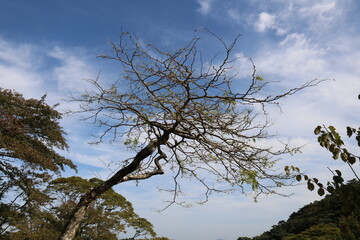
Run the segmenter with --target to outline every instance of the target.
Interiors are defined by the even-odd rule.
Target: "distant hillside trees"
[[[245,238],[241,237],[237,240],[322,240],[326,240],[330,239],[335,240],[355,240],[360,239],[360,183],[356,180],[352,180],[347,184],[340,187],[330,195],[328,195],[323,199],[307,205],[291,215],[287,221],[281,221],[270,230],[258,236],[251,238]]]
[[[336,130],[334,126],[317,126],[314,131],[320,146],[326,149],[331,153],[334,160],[341,159],[350,169],[355,179],[351,180],[348,184],[344,184],[343,173],[339,170],[334,170],[329,169],[333,174],[333,179],[328,181],[326,185],[322,183],[316,178],[310,178],[309,176],[299,173],[296,177],[297,181],[306,180],[308,189],[312,191],[317,187],[317,192],[321,197],[326,193],[330,194],[320,201],[305,206],[297,212],[292,214],[286,222],[281,221],[270,230],[256,237],[249,239],[256,240],[326,240],[330,239],[337,240],[355,240],[360,239],[360,178],[356,170],[359,165],[360,155],[349,150],[339,133]],[[360,128],[348,127],[346,129],[348,138],[354,138],[358,147],[360,147]],[[292,171],[300,172],[300,170],[292,166],[288,166],[284,168],[288,175]],[[240,237],[238,240],[244,239]]]

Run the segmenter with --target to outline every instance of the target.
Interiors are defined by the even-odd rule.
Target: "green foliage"
[[[359,179],[357,175],[352,166],[354,165],[359,158],[356,154],[349,152],[345,146],[345,144],[338,132],[336,130],[334,126],[324,127],[326,126],[317,126],[314,131],[315,134],[318,135],[318,141],[320,145],[325,148],[331,153],[334,160],[338,160],[340,158],[343,162],[347,164],[353,172],[358,181]],[[304,175],[304,179],[308,181],[308,189],[313,191],[315,187],[314,184],[316,184],[318,188],[318,193],[320,196],[324,195],[326,190],[329,194],[335,191],[334,190],[340,187],[344,183],[344,179],[340,170],[334,170],[333,173],[333,181],[328,181],[326,187],[315,178],[310,179],[307,175]],[[354,135],[358,145],[360,147],[360,127],[358,131],[355,128],[347,127],[347,135],[350,139]],[[296,180],[301,181],[301,177]]]
[[[56,171],[63,170],[65,165],[75,168],[72,162],[56,153],[54,148],[65,149],[68,147],[63,136],[65,134],[58,122],[61,118],[61,114],[45,103],[45,95],[41,100],[31,99],[24,99],[21,94],[0,88],[0,147],[1,151],[0,155],[2,162],[8,162],[15,159],[19,159],[36,170],[47,170]]]
[[[79,177],[59,178],[51,181],[51,173],[59,173],[67,166],[75,170],[75,165],[68,159],[61,156],[56,152],[56,148],[61,149],[68,149],[60,123],[61,114],[45,103],[45,95],[41,100],[31,99],[24,99],[21,94],[8,90],[0,89],[0,222],[0,240],[40,240],[57,239],[65,223],[82,195],[103,182],[95,178],[86,180]],[[110,189],[89,207],[86,217],[81,223],[75,239],[80,240],[98,239],[117,240],[120,233],[124,233],[130,228],[134,233],[134,237],[145,236],[155,237],[156,235],[150,222],[136,214],[131,204],[121,195]]]
[[[67,149],[67,145],[63,135],[65,134],[59,124],[61,118],[61,114],[45,103],[45,96],[39,100],[35,99],[24,99],[21,94],[13,91],[0,88],[0,198],[0,234],[3,234],[12,222],[16,222],[23,217],[24,214],[32,209],[32,205],[46,201],[47,197],[42,191],[42,185],[50,179],[51,173],[58,173],[66,166],[75,169],[75,165],[68,159],[56,153],[56,149]]]
[[[322,209],[326,214],[333,215],[331,222],[324,221],[318,222],[319,224],[315,225],[299,233],[289,235],[283,240],[304,239],[339,239],[354,240],[360,238],[360,200],[359,195],[360,191],[359,186],[360,179],[352,166],[360,159],[358,155],[350,152],[346,147],[344,142],[334,126],[324,127],[326,126],[317,126],[313,133],[318,136],[317,140],[321,147],[325,148],[331,153],[334,160],[341,159],[352,171],[356,179],[349,184],[344,185],[344,179],[340,170],[336,170],[332,171],[333,175],[332,181],[328,181],[325,187],[317,178],[311,178],[307,175],[301,174],[299,170],[295,171],[299,173],[296,177],[297,181],[307,180],[307,187],[311,192],[317,187],[317,191],[318,195],[323,196],[327,192],[332,195],[330,197],[338,200],[332,203],[330,208]],[[351,127],[346,127],[347,136],[350,138],[354,137],[360,148],[360,128],[356,129]],[[285,171],[289,174],[296,169],[285,167]],[[329,197],[322,200],[328,202]]]
[[[315,134],[318,135],[318,141],[320,145],[325,148],[332,153],[332,158],[335,160],[339,159],[339,157],[353,170],[352,165],[356,162],[357,156],[351,153],[345,148],[345,144],[340,135],[333,126],[329,126],[328,128],[320,126],[317,126],[314,131]],[[333,171],[333,181],[328,181],[326,186],[320,182],[317,178],[311,178],[305,174],[301,174],[300,170],[291,168],[289,166],[285,166],[285,172],[289,175],[291,171],[295,171],[299,173],[296,176],[296,180],[300,182],[303,180],[307,181],[307,188],[312,192],[317,186],[318,190],[317,191],[318,195],[323,196],[325,192],[332,193],[337,188],[343,184],[344,180],[341,171],[337,170]],[[350,138],[353,134],[353,133],[360,134],[360,131],[356,131],[354,128],[347,127],[347,134]],[[353,171],[355,175],[357,177],[356,173]]]
[[[17,230],[7,233],[8,239],[18,240],[27,238],[28,240],[49,239],[57,239],[66,221],[82,194],[102,182],[101,180],[95,178],[88,180],[78,177],[70,177],[66,178],[59,178],[51,181],[46,191],[50,198],[45,204],[41,205],[33,206],[29,214],[24,215],[11,225]],[[134,211],[131,203],[126,200],[123,196],[110,189],[99,198],[90,206],[85,218],[82,221],[76,235],[75,240],[99,239],[117,240],[119,234],[126,233],[130,228],[134,233],[134,237],[145,236],[155,237],[156,233],[154,232],[152,224],[147,220],[138,216]]]
[[[343,240],[340,229],[337,227],[330,224],[326,224],[320,223],[322,224],[315,225],[304,231],[299,234],[292,234],[283,238],[283,240]]]
[[[270,230],[260,235],[253,238],[249,238],[246,240],[314,240],[312,239],[321,240],[329,239],[338,240],[353,240],[360,239],[360,182],[353,180],[346,184],[340,187],[330,195],[325,196],[325,198],[320,201],[316,201],[303,207],[298,211],[290,215],[289,219],[286,221],[281,221]]]

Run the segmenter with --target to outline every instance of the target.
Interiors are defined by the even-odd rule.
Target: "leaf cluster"
[[[324,127],[326,126],[317,126],[314,131],[314,135],[318,135],[317,139],[320,146],[327,149],[331,153],[334,160],[338,160],[340,158],[343,162],[347,164],[354,174],[357,179],[360,180],[357,175],[353,167],[354,163],[359,162],[360,157],[355,154],[348,151],[343,140],[340,135],[336,130],[334,126]],[[296,179],[299,182],[303,180],[307,182],[307,188],[312,192],[317,186],[318,190],[317,191],[318,195],[323,196],[326,192],[331,193],[344,184],[344,179],[340,170],[330,171],[333,173],[333,177],[332,181],[327,181],[326,186],[317,179],[319,178],[311,178],[307,175],[300,172],[300,169],[289,166],[286,166],[284,170],[288,175],[292,172],[297,172]],[[357,131],[355,128],[347,127],[347,136],[350,138],[354,136],[358,146],[360,146],[360,127]]]

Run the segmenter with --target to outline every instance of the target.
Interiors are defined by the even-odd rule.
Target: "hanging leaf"
[[[340,154],[342,160],[345,161],[348,159],[348,155],[344,152],[342,154],[341,152],[341,156]]]
[[[356,158],[352,156],[347,159],[347,160],[350,164],[354,164],[356,162]]]
[[[358,143],[359,148],[360,146],[360,135],[359,135],[355,137],[357,138],[356,139]]]
[[[341,172],[342,171],[336,170],[335,171],[340,178],[342,174]]]
[[[329,130],[334,133],[335,131],[336,130],[334,126],[329,126]]]
[[[347,127],[347,133],[348,137],[351,137],[352,135],[355,131],[356,130],[350,127]]]
[[[310,191],[313,191],[315,187],[314,188],[314,184],[313,184],[309,182],[308,182],[307,186]]]
[[[319,188],[317,192],[319,195],[319,196],[323,196],[325,193],[325,192],[323,188]]]
[[[315,135],[316,135],[320,134],[321,130],[321,126],[317,126],[314,131]]]

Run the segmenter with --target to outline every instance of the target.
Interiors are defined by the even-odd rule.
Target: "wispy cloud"
[[[298,10],[302,17],[315,17],[322,21],[331,21],[337,13],[338,9],[336,8],[337,2],[335,1],[325,1],[319,2],[313,1],[313,3],[302,7]]]
[[[212,0],[199,0],[197,1],[200,6],[198,6],[200,7],[196,10],[199,11],[201,14],[206,15],[210,12],[212,5]]]
[[[259,14],[258,19],[255,23],[255,30],[260,32],[264,32],[268,29],[274,29],[275,27],[276,18],[275,16],[265,12],[263,12]]]
[[[42,76],[38,73],[41,62],[40,58],[36,58],[37,47],[32,45],[26,44],[17,44],[11,43],[5,40],[0,38],[0,83],[1,87],[11,89],[16,89],[29,96],[30,97],[39,97],[44,94],[39,91],[39,87],[43,84],[44,80]]]
[[[58,66],[54,67],[52,71],[58,85],[59,90],[80,89],[79,86],[84,85],[84,79],[93,78],[97,75],[94,69],[84,55],[84,51],[81,49],[66,49],[56,46],[50,51],[47,55],[61,62]]]
[[[94,77],[95,75],[93,63],[87,59],[86,55],[82,49],[67,49],[63,47],[56,46],[52,48],[39,46],[34,44],[29,44],[13,43],[0,38],[0,85],[2,88],[13,89],[23,94],[25,98],[39,98],[47,93],[47,101],[50,105],[58,103],[63,103],[56,109],[61,110],[66,110],[70,107],[71,103],[61,101],[65,96],[65,94],[75,90],[80,90],[83,83],[82,79],[88,77]],[[62,124],[68,133],[69,142],[77,146],[79,151],[70,153],[64,152],[64,154],[71,158],[73,161],[91,166],[105,168],[105,163],[109,163],[111,157],[105,147],[95,155],[86,154],[92,149],[88,144],[87,137],[83,124],[76,116],[62,120]],[[80,134],[81,130],[83,132],[82,137],[76,137],[72,134]],[[72,141],[73,138],[77,138],[76,140]]]

